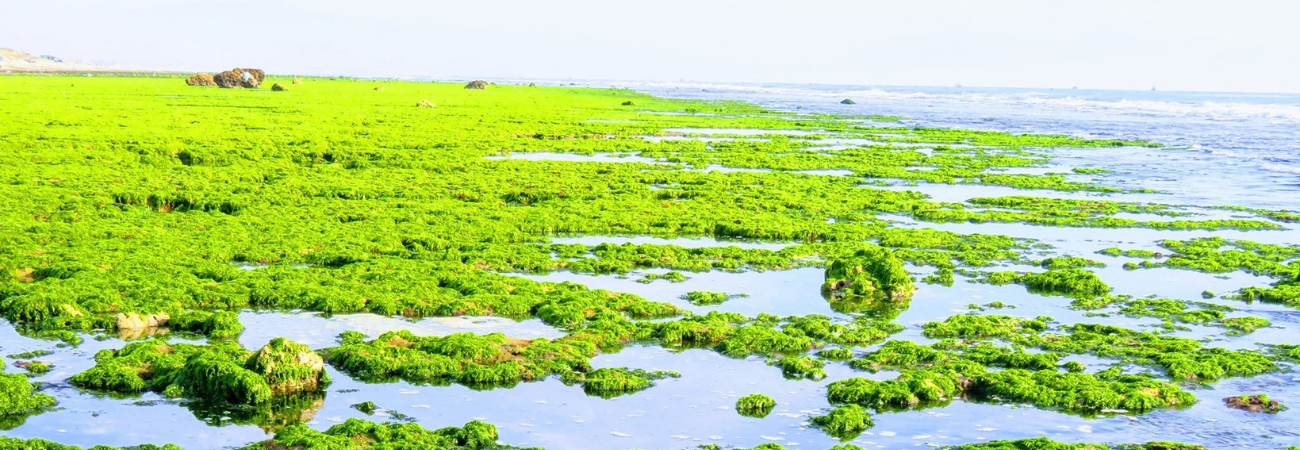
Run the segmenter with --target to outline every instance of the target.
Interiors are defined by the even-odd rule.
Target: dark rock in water
[[[219,73],[214,78],[217,85],[223,88],[258,88],[264,79],[265,73],[259,69],[252,69],[236,68],[231,70]]]
[[[277,83],[276,83],[272,86],[271,90],[276,91],[287,91],[288,89],[281,85]]]
[[[217,86],[213,76],[209,74],[196,74],[186,78],[186,84],[192,86]]]
[[[482,80],[475,80],[466,84],[464,88],[467,89],[486,89],[488,83]]]
[[[854,100],[850,99],[845,99],[840,102],[842,104],[855,104],[856,102]]]
[[[1278,401],[1269,399],[1268,395],[1262,394],[1246,395],[1224,398],[1225,404],[1230,408],[1253,412],[1259,412],[1275,414],[1286,408]]]

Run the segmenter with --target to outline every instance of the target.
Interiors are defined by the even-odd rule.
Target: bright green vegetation
[[[462,427],[448,427],[436,430],[429,430],[412,423],[385,423],[381,424],[355,419],[350,419],[321,432],[300,424],[280,429],[270,440],[249,445],[242,450],[288,449],[319,450],[398,450],[408,449],[459,450],[504,449],[512,448],[497,443],[498,433],[494,425],[478,421],[469,422]]]
[[[877,305],[906,305],[915,291],[915,287],[910,276],[903,265],[903,261],[887,249],[875,246],[870,246],[856,252],[852,257],[833,260],[827,265],[822,291],[832,302],[841,305],[854,305],[865,304],[867,308],[873,308]],[[863,309],[856,306],[849,307],[840,306],[836,309]]]
[[[776,405],[776,401],[770,397],[762,394],[751,394],[738,399],[735,406],[737,412],[743,416],[759,418],[766,417],[773,410]]]
[[[960,204],[951,204],[913,211],[913,217],[922,221],[939,222],[1005,223],[1028,223],[1047,226],[1116,228],[1137,227],[1165,230],[1187,230],[1198,229],[1209,230],[1230,229],[1253,230],[1286,228],[1271,222],[1258,220],[1236,219],[1149,221],[1112,217],[1117,213],[1144,213],[1171,216],[1181,216],[1189,214],[1172,210],[1172,205],[1149,204],[1096,200],[1075,200],[1020,196],[990,198],[972,198],[967,203],[981,209],[971,210]]]
[[[239,405],[260,405],[284,400],[284,396],[320,393],[329,382],[322,359],[307,347],[278,337],[256,352],[250,352],[234,343],[213,340],[210,345],[170,343],[165,340],[154,339],[131,343],[118,350],[103,350],[95,355],[96,366],[70,378],[72,384],[82,388],[125,393],[138,393],[147,390],[159,392],[168,397],[185,397],[211,402],[223,402]]]
[[[837,407],[825,415],[812,417],[811,423],[832,436],[845,440],[853,439],[870,427],[874,426],[873,420],[863,407],[855,404],[848,404]]]
[[[0,373],[0,428],[10,428],[20,422],[27,415],[52,406],[56,403],[54,398],[43,393],[35,392],[37,385],[29,381],[26,375]]]
[[[852,362],[850,366],[866,370],[897,369],[901,372],[898,378],[884,381],[854,378],[834,382],[828,388],[828,400],[834,403],[855,404],[881,411],[939,406],[959,397],[973,400],[1027,403],[1077,414],[1092,414],[1112,410],[1143,412],[1158,408],[1186,406],[1196,402],[1194,397],[1173,384],[1138,375],[1125,375],[1115,368],[1096,374],[1083,374],[1076,370],[1058,371],[1058,355],[1054,353],[1030,353],[984,343],[969,345],[947,340],[927,347],[907,341],[890,341],[880,349]],[[1001,367],[1005,370],[989,371],[989,366]]]
[[[1224,305],[1159,298],[1134,299],[1124,295],[1110,295],[1102,297],[1077,298],[1071,305],[1076,309],[1095,310],[1113,306],[1120,306],[1116,313],[1132,317],[1154,317],[1163,319],[1165,329],[1174,329],[1176,324],[1194,324],[1227,328],[1229,335],[1237,335],[1246,334],[1271,325],[1268,320],[1256,317],[1226,317],[1226,313],[1233,312],[1235,308]]]
[[[378,408],[374,402],[370,401],[366,401],[356,404],[350,405],[350,407],[364,413],[368,415],[372,415]]]
[[[52,367],[50,364],[39,361],[29,361],[20,365],[30,374],[33,375],[42,375],[48,372]]]
[[[47,350],[36,350],[20,353],[7,355],[7,357],[14,359],[29,359],[38,358],[43,356],[47,356],[53,354],[54,352]]]
[[[445,384],[453,382],[482,387],[507,386],[523,381],[535,380],[574,371],[590,371],[589,359],[597,353],[595,344],[575,339],[548,340],[542,338],[531,340],[511,339],[502,334],[477,335],[472,333],[457,333],[445,336],[417,336],[405,330],[387,332],[368,342],[358,332],[346,332],[340,336],[341,346],[322,350],[327,362],[357,378],[372,381],[386,381],[399,378],[416,383]]]
[[[928,337],[942,339],[979,339],[998,338],[1019,346],[1032,347],[1059,354],[1091,354],[1104,357],[1120,358],[1128,362],[1160,368],[1172,380],[1213,380],[1228,376],[1250,376],[1276,370],[1277,366],[1263,353],[1246,350],[1229,350],[1204,346],[1196,340],[1097,324],[1077,324],[1049,330],[1046,322],[1003,316],[960,315],[950,317],[943,321],[924,324],[924,334]]]
[[[1184,241],[1166,240],[1159,244],[1175,253],[1163,262],[1145,261],[1141,264],[1133,264],[1130,269],[1164,267],[1213,273],[1223,273],[1242,271],[1256,275],[1274,278],[1278,280],[1269,287],[1251,287],[1243,289],[1235,295],[1224,296],[1244,300],[1286,304],[1295,307],[1300,307],[1300,247],[1265,244],[1242,240],[1232,240],[1216,237],[1207,237]]]
[[[712,305],[718,305],[733,297],[734,296],[723,293],[700,291],[691,291],[686,294],[685,297],[688,301],[697,306]],[[744,297],[744,294],[739,295]]]
[[[1151,258],[1158,258],[1163,256],[1162,254],[1154,251],[1133,249],[1123,250],[1116,247],[1110,247],[1099,251],[1096,253],[1111,256],[1125,256],[1129,257],[1150,259]]]
[[[964,315],[925,325],[926,336],[945,340],[930,346],[890,343],[855,360],[855,355],[903,330],[894,320],[917,290],[905,263],[935,269],[923,282],[951,286],[955,275],[1004,263],[1041,264],[1046,273],[987,272],[982,281],[1025,284],[1031,290],[1181,323],[1214,324],[1244,332],[1268,325],[1261,319],[1224,317],[1220,309],[1121,299],[1088,269],[1104,264],[1087,258],[1034,256],[1045,245],[1007,237],[893,227],[877,216],[903,216],[926,221],[1012,222],[1064,226],[1176,229],[1270,229],[1279,225],[1259,220],[1191,220],[1169,205],[1015,197],[973,199],[969,204],[936,203],[918,192],[878,189],[872,183],[959,183],[1070,191],[1121,192],[1120,188],[1068,180],[1066,174],[1017,175],[1000,170],[1047,164],[1042,148],[1150,145],[1142,142],[898,126],[896,117],[781,114],[743,103],[659,99],[625,90],[506,86],[467,90],[456,84],[390,82],[382,92],[352,80],[311,80],[287,94],[185,87],[172,80],[134,78],[4,77],[0,96],[0,191],[25,201],[0,203],[0,222],[10,231],[0,249],[0,315],[29,336],[77,344],[86,330],[130,339],[181,332],[211,338],[206,345],[173,343],[160,336],[96,354],[96,366],[69,380],[81,388],[130,394],[148,390],[185,399],[196,414],[224,414],[277,432],[272,442],[247,447],[298,449],[497,448],[495,428],[479,422],[430,432],[413,424],[378,424],[352,420],[320,433],[300,424],[304,413],[322,406],[325,361],[362,381],[502,387],[553,376],[592,395],[611,397],[636,392],[677,373],[590,367],[591,357],[629,345],[706,348],[734,358],[762,357],[790,378],[821,380],[828,359],[866,370],[900,370],[893,381],[850,379],[832,384],[829,396],[839,407],[812,421],[835,436],[853,437],[872,424],[868,411],[923,407],[956,399],[1025,403],[1081,414],[1184,406],[1195,400],[1175,384],[1114,368],[1091,375],[1062,355],[1093,354],[1157,368],[1176,381],[1251,375],[1276,368],[1259,353],[1206,348],[1191,340],[1102,326],[1053,327],[1050,320]],[[684,282],[696,272],[781,270],[824,266],[826,300],[850,317],[695,314],[639,296],[517,277],[521,273],[643,274],[636,282]],[[395,330],[373,338],[351,332],[320,354],[280,338],[254,353],[231,342],[244,330],[236,313],[246,309],[306,310],[332,314],[362,312],[405,317],[481,315],[540,320],[567,333],[562,338],[525,340],[465,333],[433,338]],[[1241,294],[1262,299],[1285,298],[1297,271],[1283,250],[1237,243],[1256,259],[1180,250],[1164,264],[1258,270],[1280,279],[1271,290]],[[558,244],[555,237],[716,238],[719,246],[696,248],[667,244]],[[669,128],[771,130],[761,135],[709,134],[725,140],[703,142]],[[639,156],[623,162],[521,160],[511,156],[542,153],[563,156]],[[5,377],[4,395],[41,402],[24,375]],[[737,411],[762,418],[776,402],[757,394],[737,401]],[[685,297],[696,306],[723,303],[728,294],[695,290]],[[729,241],[781,242],[781,250],[743,249]],[[213,413],[189,403],[239,404],[245,409]],[[1139,221],[1114,216],[1123,213],[1180,217],[1174,221]],[[830,138],[870,141],[844,148],[827,146]],[[63,449],[45,441],[7,441],[13,445]],[[21,415],[50,405],[36,403],[14,408]],[[378,406],[365,402],[352,406],[369,415]],[[847,170],[851,177],[801,172]],[[414,107],[418,99],[434,100],[438,108]],[[1106,255],[1148,256],[1108,248]],[[752,171],[705,171],[712,165]],[[1008,307],[993,301],[972,310]],[[928,144],[931,152],[896,144]]]
[[[588,372],[565,372],[560,379],[567,384],[581,384],[585,393],[606,398],[610,398],[643,390],[654,385],[653,381],[669,378],[678,378],[682,374],[672,371],[648,371],[641,369],[613,368],[601,368]]]
[[[1114,445],[1087,443],[1072,444],[1056,442],[1044,437],[1030,439],[993,441],[982,443],[942,447],[946,450],[1205,450],[1204,446],[1172,442],[1154,441],[1141,444],[1118,444]]]

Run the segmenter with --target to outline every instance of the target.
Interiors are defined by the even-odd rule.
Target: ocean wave
[[[1282,164],[1266,163],[1261,165],[1262,169],[1267,171],[1283,173],[1300,174],[1300,166],[1295,166]]]
[[[826,89],[783,87],[766,87],[731,84],[676,82],[619,83],[623,87],[660,89],[688,89],[719,90],[745,93],[834,98],[853,98],[860,103],[867,101],[915,101],[966,104],[993,104],[1057,109],[1079,112],[1096,112],[1171,117],[1192,117],[1219,120],[1246,119],[1263,119],[1289,123],[1300,123],[1300,105],[1267,103],[1200,101],[1134,100],[1130,99],[1104,100],[1030,90],[1015,92],[928,92],[906,89],[867,88],[859,89]]]

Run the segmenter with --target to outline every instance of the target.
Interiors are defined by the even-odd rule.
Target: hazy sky
[[[258,67],[277,73],[472,78],[604,79],[867,84],[1111,88],[1136,89],[1300,92],[1300,1],[1095,0],[1014,0],[766,1],[762,0],[548,1],[464,0],[455,2],[375,0],[0,0],[0,47],[93,62],[179,70],[218,70],[235,66]]]

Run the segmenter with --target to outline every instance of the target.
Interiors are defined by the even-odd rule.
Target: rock
[[[854,100],[850,99],[845,99],[840,102],[842,104],[855,104],[856,102]]]
[[[417,107],[421,107],[434,108],[436,105],[426,99],[419,101],[416,105]]]
[[[264,72],[259,69],[252,69],[236,68],[231,70],[222,72],[213,77],[217,86],[224,88],[258,88],[264,78]]]
[[[486,89],[488,83],[482,80],[475,80],[466,84],[464,88],[467,89]]]
[[[299,78],[295,77],[292,82],[292,84],[298,85],[303,83],[303,81]]]
[[[629,100],[621,103],[622,106],[632,106],[635,104],[631,101]]]
[[[1269,399],[1268,395],[1262,394],[1246,395],[1224,398],[1227,407],[1251,412],[1259,412],[1275,414],[1286,408],[1278,401]]]
[[[847,258],[837,259],[828,264],[825,273],[825,282],[822,287],[824,294],[832,300],[852,300],[856,298],[872,302],[883,302],[902,303],[909,300],[916,289],[901,260],[888,249],[873,245]]]
[[[277,83],[274,83],[271,89],[273,91],[287,91],[288,89],[281,85]]]
[[[117,325],[119,330],[142,330],[148,328],[156,328],[166,324],[170,319],[169,314],[163,313],[153,314],[142,316],[134,312],[129,313],[120,313],[116,315]]]
[[[251,356],[245,364],[245,368],[265,378],[274,394],[289,394],[303,392],[316,392],[329,383],[329,379],[324,370],[324,362],[321,357],[305,345],[293,342],[284,338],[276,338]]]
[[[186,84],[192,86],[217,86],[213,76],[209,74],[194,74],[186,79]]]

